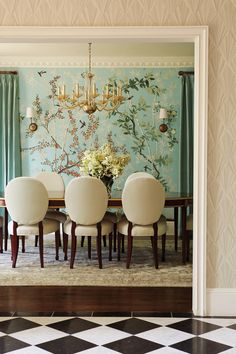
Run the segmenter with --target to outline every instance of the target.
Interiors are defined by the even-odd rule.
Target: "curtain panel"
[[[180,135],[180,192],[193,193],[193,149],[194,145],[193,136],[193,123],[194,101],[194,75],[183,75],[181,79],[182,79],[181,95],[181,110],[180,114],[181,118]]]
[[[1,74],[0,75],[0,154],[1,158],[0,167],[0,190],[4,191],[6,185],[11,179],[21,175],[21,164],[20,141],[20,131],[19,108],[19,79],[18,75],[12,74]]]

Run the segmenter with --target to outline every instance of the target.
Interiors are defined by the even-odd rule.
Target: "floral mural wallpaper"
[[[123,172],[115,181],[113,188],[121,189],[128,175],[136,171],[146,171],[151,173],[162,182],[167,191],[177,191],[179,180],[179,157],[180,95],[180,88],[181,82],[177,72],[182,68],[147,68],[94,68],[96,84],[100,92],[106,82],[115,83],[122,83],[123,94],[127,99],[113,112],[96,112],[90,116],[78,109],[70,110],[62,109],[56,99],[57,85],[65,84],[69,93],[75,83],[82,84],[83,68],[22,68],[18,69],[20,80],[20,108],[22,161],[23,175],[34,176],[40,171],[54,171],[63,175],[66,186],[71,178],[81,175],[80,167],[82,158],[87,150],[96,149],[109,142],[115,152],[130,155],[129,162]],[[26,109],[30,105],[34,111],[33,121],[39,126],[35,132],[30,132],[28,128],[30,121],[25,115]],[[159,118],[159,112],[162,107],[166,108],[169,114],[165,122]],[[158,127],[163,123],[167,123],[168,129],[164,134]]]

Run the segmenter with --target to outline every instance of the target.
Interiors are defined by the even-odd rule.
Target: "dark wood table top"
[[[166,194],[165,203],[165,207],[182,207],[190,205],[193,203],[193,197],[191,194],[187,193],[171,192],[167,192]],[[108,207],[120,207],[122,206],[121,197],[122,191],[120,190],[114,190],[113,192],[112,190],[112,195],[108,202]],[[61,208],[65,207],[65,202],[64,198],[49,198],[49,207],[56,208]],[[4,193],[0,191],[0,207],[5,207],[5,202]]]

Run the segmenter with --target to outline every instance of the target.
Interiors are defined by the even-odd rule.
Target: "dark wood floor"
[[[192,311],[192,288],[188,287],[102,287],[84,286],[80,287],[76,286],[0,286],[0,312],[13,312],[17,311],[32,312],[80,312],[85,311],[108,312],[135,311],[176,312],[187,313]]]

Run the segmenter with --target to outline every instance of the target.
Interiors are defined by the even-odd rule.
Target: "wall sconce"
[[[34,122],[33,121],[33,111],[31,107],[27,107],[26,112],[26,118],[30,118],[30,122],[31,121],[28,128],[30,132],[34,132],[38,129],[38,125]]]
[[[168,111],[164,108],[160,108],[159,117],[159,119],[167,119],[168,117]],[[167,131],[168,129],[168,128],[167,124],[163,123],[159,126],[159,130],[163,133]]]

